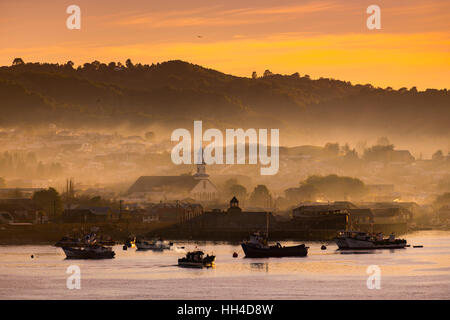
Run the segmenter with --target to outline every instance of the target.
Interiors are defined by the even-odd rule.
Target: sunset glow
[[[0,30],[0,65],[10,65],[14,57],[21,57],[27,62],[53,62],[64,63],[70,58],[76,65],[95,60],[106,62],[127,60],[149,64],[175,59],[185,60],[219,70],[230,74],[249,77],[254,70],[260,75],[266,68],[276,73],[290,74],[296,72],[309,75],[313,78],[328,77],[359,83],[371,83],[376,86],[397,88],[416,86],[421,89],[450,87],[450,4],[446,1],[380,1],[382,28],[378,30],[367,30],[366,25],[368,3],[364,1],[253,1],[240,2],[176,1],[164,4],[151,1],[134,1],[125,5],[120,1],[77,1],[82,13],[82,30],[69,30],[64,26],[68,15],[65,11],[70,1],[36,1],[1,3]]]

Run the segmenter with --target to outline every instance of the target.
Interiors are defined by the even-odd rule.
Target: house
[[[0,199],[0,211],[9,213],[12,217],[15,222],[29,222],[38,223],[45,222],[44,213],[41,207],[38,206],[32,199],[24,198],[25,199],[19,198],[15,199]]]
[[[143,223],[147,223],[158,222],[159,221],[159,217],[158,215],[150,214],[144,214],[142,217],[142,221]]]
[[[411,220],[412,216],[411,212],[406,209],[405,209],[398,206],[394,207],[374,208],[370,209],[372,210],[374,217],[374,222],[378,224],[388,224],[405,223]]]
[[[327,226],[330,225],[330,221],[335,221],[337,224],[341,224],[344,229],[346,227],[342,223],[345,217],[348,228],[358,230],[360,225],[370,224],[374,222],[374,216],[370,208],[360,208],[351,202],[347,201],[336,201],[328,205],[320,204],[315,204],[303,205],[293,210],[293,216],[295,220],[313,224],[319,226],[322,224]]]
[[[122,221],[133,222],[142,223],[146,223],[155,221],[159,221],[159,217],[151,213],[148,209],[138,208],[127,208],[129,209],[121,210],[118,218]]]
[[[0,188],[0,198],[5,198],[9,199],[14,198],[22,198],[31,199],[34,193],[38,191],[45,190],[42,188]]]
[[[358,206],[357,206],[351,202],[347,201],[334,201],[332,206],[338,209],[348,209],[346,210],[354,209],[358,209]]]
[[[271,212],[259,211],[243,211],[239,206],[239,200],[234,196],[230,201],[229,207],[225,210],[215,209],[204,214],[201,218],[195,221],[199,227],[212,231],[216,230],[219,231],[229,230],[236,231],[253,232],[259,230],[266,230],[267,222],[271,225],[275,225],[276,221]]]
[[[163,201],[181,199],[190,197],[198,201],[206,202],[215,200],[219,198],[219,192],[215,185],[209,180],[209,176],[206,172],[206,163],[197,165],[197,171],[195,175],[165,176],[142,176],[129,188],[128,193],[132,198],[134,194],[138,194],[141,198],[144,194],[149,201]]]
[[[14,220],[12,216],[9,212],[3,211],[1,211],[0,214],[0,224],[8,224],[13,222]]]
[[[293,209],[292,216],[293,216],[292,225],[300,226],[305,229],[344,229],[347,227],[349,220],[349,209],[336,207],[332,205],[329,204],[325,205],[302,205]]]
[[[395,204],[402,208],[403,208],[410,211],[413,215],[414,217],[418,215],[423,214],[423,209],[415,202],[396,202]]]
[[[349,215],[349,223],[350,229],[354,230],[358,230],[358,226],[362,224],[373,224],[374,222],[374,215],[371,209],[367,208],[351,208],[353,209],[348,209]]]
[[[192,203],[180,201],[174,202],[161,202],[158,204],[153,205],[147,209],[145,220],[148,221],[171,221],[184,222],[192,219],[203,214],[203,208],[200,204],[196,203]]]
[[[63,210],[62,218],[63,222],[68,223],[91,223],[106,222],[111,221],[117,219],[117,215],[108,207],[85,207],[77,206],[77,207]]]
[[[296,218],[313,217],[330,215],[335,214],[335,215],[342,214],[346,215],[348,213],[347,209],[342,208],[338,208],[334,206],[329,204],[324,205],[320,204],[322,205],[302,205],[298,207],[293,209],[293,217]]]

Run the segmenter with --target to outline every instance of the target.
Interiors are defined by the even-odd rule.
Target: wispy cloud
[[[278,15],[282,14],[289,15],[303,13],[308,13],[324,11],[343,6],[334,1],[332,2],[326,1],[328,2],[321,2],[309,3],[301,5],[292,5],[278,6],[263,8],[250,8],[226,11],[223,13],[228,13],[238,15]]]
[[[299,5],[294,5],[276,6],[263,8],[251,7],[231,9],[226,9],[222,6],[203,7],[194,9],[174,11],[151,12],[142,14],[131,15],[115,21],[116,24],[124,26],[126,25],[133,26],[140,25],[150,27],[170,27],[193,26],[215,26],[238,25],[253,24],[277,21],[282,21],[286,19],[293,19],[303,14],[326,11],[339,6],[336,2],[328,2],[310,3]]]

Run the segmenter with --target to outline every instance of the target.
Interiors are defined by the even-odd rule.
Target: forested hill
[[[199,119],[221,127],[229,126],[262,127],[285,126],[294,130],[322,130],[329,127],[346,129],[370,130],[381,129],[388,133],[401,134],[411,132],[442,135],[449,135],[450,107],[450,95],[448,91],[431,89],[419,92],[414,88],[397,90],[376,88],[370,85],[353,85],[349,82],[324,78],[313,80],[306,75],[298,74],[287,75],[267,74],[254,79],[233,76],[182,61],[171,61],[150,65],[133,64],[130,60],[124,65],[113,63],[106,64],[95,61],[74,69],[72,62],[63,65],[42,63],[24,63],[17,58],[13,65],[0,68],[0,126],[35,125],[54,123],[64,126],[110,128],[123,125],[138,129],[155,123],[177,125]]]

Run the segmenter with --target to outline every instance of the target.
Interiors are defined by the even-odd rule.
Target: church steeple
[[[201,159],[201,163],[199,164],[197,164],[197,170],[195,175],[194,173],[194,177],[198,179],[206,179],[210,176],[207,174],[206,173],[206,164],[203,157],[203,150],[204,149],[200,148],[199,153],[199,158]]]

